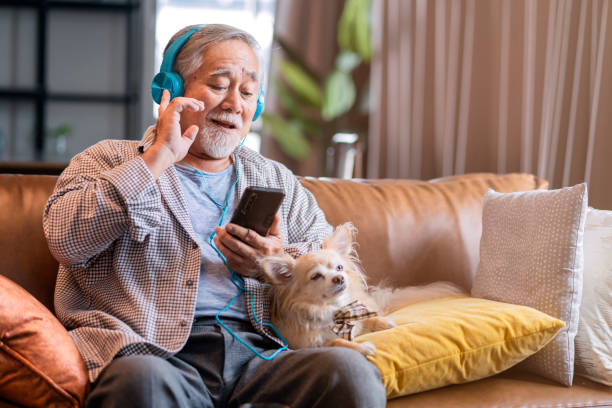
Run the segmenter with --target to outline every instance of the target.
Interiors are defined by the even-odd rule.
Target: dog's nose
[[[336,285],[340,285],[344,283],[344,277],[342,275],[338,275],[333,278],[332,277],[332,282]]]

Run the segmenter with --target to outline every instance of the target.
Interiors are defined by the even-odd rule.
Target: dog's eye
[[[339,266],[338,264],[336,268],[338,271],[342,271],[343,269],[343,265],[339,264]]]
[[[317,280],[321,278],[322,278],[322,274],[320,273],[315,273],[315,274],[311,276],[311,280]]]

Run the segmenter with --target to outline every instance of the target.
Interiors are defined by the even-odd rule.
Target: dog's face
[[[295,260],[288,255],[280,257],[265,257],[260,263],[269,282],[273,284],[283,299],[289,299],[293,302],[308,303],[338,307],[350,302],[349,290],[352,285],[361,284],[362,276],[355,266],[350,257],[353,248],[353,227],[348,223],[337,228],[331,237],[325,241],[323,249],[306,254]]]
[[[316,303],[341,303],[348,288],[349,282],[345,268],[345,260],[335,250],[329,249],[324,249],[307,254],[299,258],[291,271],[292,278],[288,285],[293,287],[292,293],[301,298],[307,298]]]

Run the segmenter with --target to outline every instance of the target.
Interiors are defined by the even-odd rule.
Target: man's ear
[[[285,285],[292,281],[293,277],[292,271],[295,265],[295,261],[290,255],[284,255],[282,256],[270,256],[262,258],[258,262],[264,273],[265,279],[270,283],[274,285]]]
[[[337,227],[336,228],[331,236],[326,239],[323,244],[323,248],[328,249],[334,249],[344,256],[348,256],[352,253],[355,240],[356,230],[352,223],[348,222]]]

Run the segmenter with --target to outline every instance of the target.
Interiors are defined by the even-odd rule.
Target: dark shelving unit
[[[112,3],[105,1],[63,1],[41,0],[0,0],[0,7],[21,8],[30,8],[36,10],[37,14],[36,77],[35,87],[31,89],[0,87],[0,99],[19,100],[25,100],[34,102],[35,110],[35,125],[34,152],[35,160],[42,161],[45,145],[46,103],[50,101],[123,104],[125,108],[125,135],[131,135],[133,125],[131,119],[135,104],[139,97],[133,72],[134,60],[133,56],[134,44],[134,36],[135,12],[140,6],[140,0],[127,0],[123,3]],[[112,94],[49,92],[47,88],[46,78],[47,68],[47,39],[49,13],[54,10],[62,10],[100,12],[112,12],[123,13],[126,18],[126,49],[125,62],[126,92],[122,94]]]

